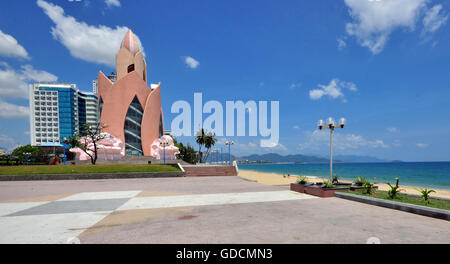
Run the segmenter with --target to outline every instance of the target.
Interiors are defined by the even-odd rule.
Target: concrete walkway
[[[267,186],[234,177],[221,177],[141,179],[113,180],[10,182],[0,183],[0,243],[65,243],[69,242],[94,243],[365,243],[369,237],[377,237],[383,243],[450,243],[450,222],[336,198],[322,199],[289,191],[287,186]]]

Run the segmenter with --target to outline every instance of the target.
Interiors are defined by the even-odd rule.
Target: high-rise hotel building
[[[66,138],[72,137],[76,133],[82,133],[85,125],[95,125],[98,121],[98,99],[96,94],[88,92],[83,92],[78,90],[76,84],[46,83],[35,83],[30,86],[30,136],[32,145],[47,145],[61,142]]]

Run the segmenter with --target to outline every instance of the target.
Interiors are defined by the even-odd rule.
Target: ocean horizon
[[[339,179],[352,181],[357,177],[361,176],[377,183],[394,183],[397,176],[400,180],[400,185],[441,189],[450,190],[450,161],[438,161],[436,162],[381,162],[359,163],[341,162],[333,163],[333,174],[338,175]],[[238,164],[239,169],[270,173],[287,174],[294,176],[299,176],[301,175],[322,178],[329,178],[329,163],[264,163],[262,164]]]

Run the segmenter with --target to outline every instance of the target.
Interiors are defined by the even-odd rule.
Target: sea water
[[[398,177],[401,185],[424,187],[442,189],[450,189],[450,162],[390,162],[386,163],[333,163],[333,174],[337,174],[340,179],[353,181],[356,177],[360,176],[375,182],[380,183],[390,182],[391,184],[395,183],[395,178]],[[330,167],[329,163],[306,163],[302,164],[292,163],[271,163],[269,164],[238,164],[239,169],[263,172],[285,174],[296,175],[313,176],[323,178],[329,177],[330,173]]]

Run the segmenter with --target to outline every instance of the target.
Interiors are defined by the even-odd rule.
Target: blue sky
[[[272,148],[259,147],[259,137],[235,137],[232,153],[238,155],[258,153],[305,154],[328,155],[329,133],[316,130],[317,119],[346,117],[348,125],[335,134],[335,153],[365,155],[409,161],[450,160],[450,126],[448,122],[450,114],[450,28],[448,20],[450,8],[449,1],[415,0],[376,0],[268,1],[142,1],[94,0],[93,1],[0,1],[0,145],[7,148],[29,143],[28,99],[26,84],[37,80],[76,83],[81,90],[90,91],[92,81],[100,70],[106,73],[113,71],[114,55],[127,28],[131,28],[139,38],[144,48],[148,67],[148,80],[153,83],[162,82],[162,99],[166,128],[170,128],[171,120],[177,115],[170,113],[172,103],[178,100],[193,102],[194,92],[203,92],[203,101],[216,100],[224,105],[227,100],[280,101],[280,144]],[[220,138],[218,147],[223,146],[224,138]],[[183,141],[194,142],[189,138],[182,138]]]

